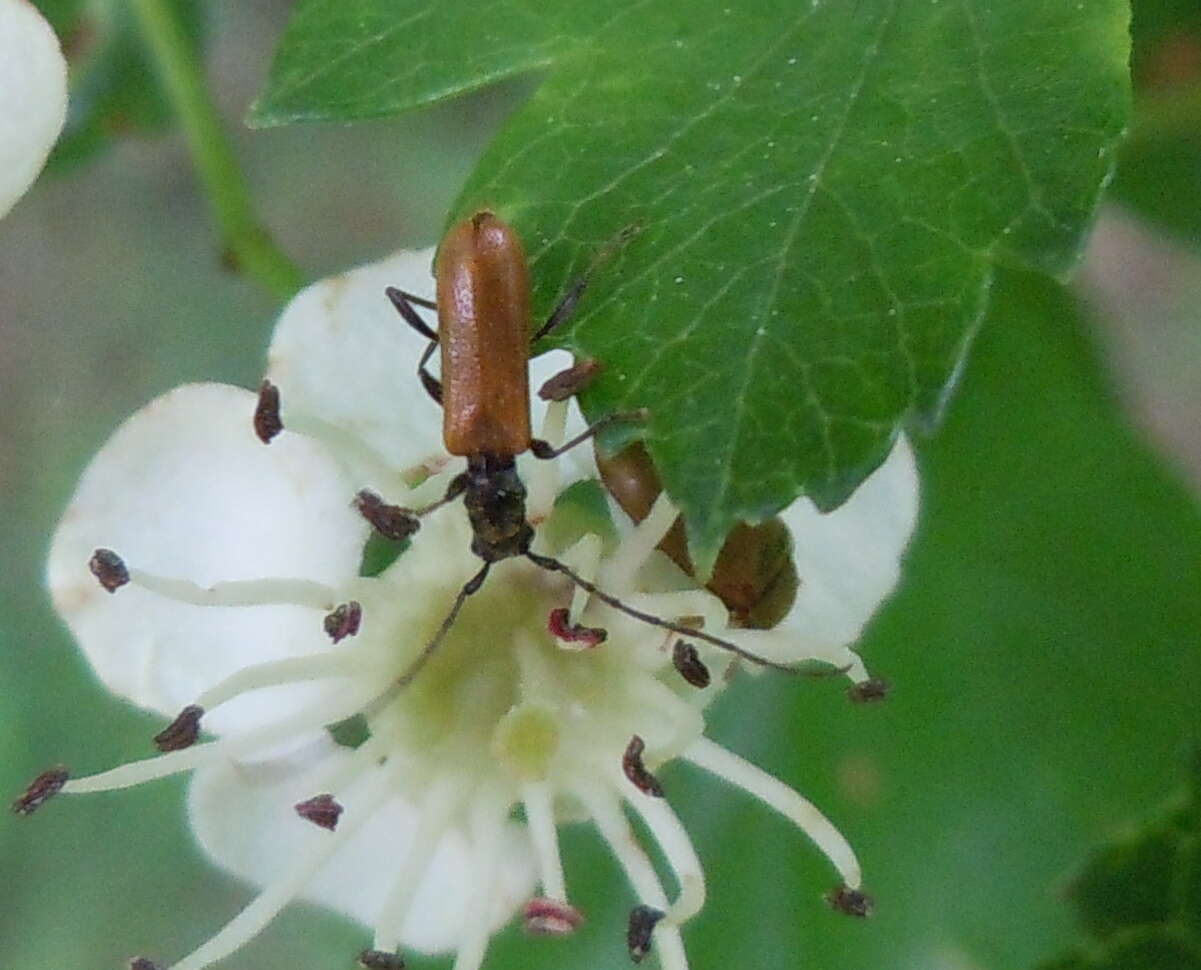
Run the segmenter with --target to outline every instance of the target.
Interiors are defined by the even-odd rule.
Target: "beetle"
[[[436,294],[434,302],[389,286],[386,295],[405,322],[430,342],[418,362],[418,376],[429,395],[443,407],[443,443],[450,454],[467,458],[467,469],[452,479],[443,498],[417,511],[383,504],[377,497],[360,498],[359,509],[378,530],[394,537],[416,533],[421,517],[462,495],[472,529],[472,551],[484,561],[479,571],[462,587],[437,632],[399,680],[402,686],[411,681],[444,639],[467,598],[479,590],[494,563],[521,555],[544,570],[560,573],[608,605],[646,623],[704,641],[761,665],[793,670],[698,629],[656,617],[627,606],[556,559],[531,551],[534,532],[526,517],[526,490],[516,469],[516,457],[529,450],[536,458],[549,460],[582,443],[613,422],[644,419],[644,412],[618,412],[602,418],[558,448],[531,435],[528,367],[531,345],[569,319],[588,283],[587,273],[575,281],[542,326],[531,335],[529,268],[523,246],[515,231],[488,209],[478,211],[448,230],[435,257]],[[584,388],[597,369],[585,361],[553,377],[546,386],[562,399]],[[435,332],[422,318],[417,307],[437,312],[438,328]],[[440,378],[427,370],[431,357],[441,349]]]
[[[790,533],[781,518],[775,517],[756,525],[739,523],[731,530],[719,552],[705,587],[717,596],[730,611],[732,620],[737,626],[750,629],[770,629],[781,621],[793,605],[799,586]],[[642,442],[636,442],[611,456],[598,447],[595,455],[602,482],[624,512],[636,523],[645,519],[663,489],[653,463]],[[695,576],[682,518],[677,519],[657,547],[688,575]]]

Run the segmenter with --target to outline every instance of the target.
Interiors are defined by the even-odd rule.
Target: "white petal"
[[[799,639],[835,644],[853,644],[868,621],[895,586],[900,576],[901,560],[916,523],[919,501],[917,469],[908,439],[900,437],[887,460],[858,488],[848,501],[832,512],[824,515],[807,499],[800,499],[780,514],[793,535],[795,558],[800,585],[794,606],[779,628],[797,632]]]
[[[268,378],[280,387],[285,416],[291,407],[357,436],[381,454],[395,470],[403,470],[445,453],[442,442],[442,410],[425,391],[417,376],[417,362],[428,343],[399,316],[384,292],[389,285],[431,299],[434,287],[431,271],[434,248],[419,250],[403,250],[381,260],[314,283],[296,296],[284,311],[274,333],[268,357]],[[535,395],[544,380],[573,363],[570,353],[552,350],[531,362],[532,417],[534,434],[539,435],[545,404]],[[596,474],[590,445],[585,443],[567,454],[562,473],[565,483]],[[577,406],[571,402],[566,436],[578,434],[585,426]],[[438,328],[434,311],[417,309],[432,329]],[[431,368],[437,373],[438,357],[435,353]]]
[[[33,5],[25,0],[0,0],[0,218],[5,215],[36,179],[64,123],[67,103],[67,67],[55,34]]]
[[[367,526],[348,504],[354,490],[321,451],[308,440],[284,433],[266,447],[253,435],[251,423],[256,397],[243,389],[217,384],[180,386],[143,408],[120,427],[87,468],[53,538],[47,577],[53,599],[99,676],[114,691],[161,714],[174,715],[200,692],[245,665],[330,648],[319,611],[294,606],[200,607],[180,604],[131,586],[107,594],[89,572],[87,562],[96,547],[113,548],[130,566],[207,585],[220,581],[280,576],[304,578],[334,585],[356,575]],[[260,724],[304,701],[311,686],[274,688],[232,702],[205,718],[205,726],[219,731]]]
[[[203,848],[218,864],[254,884],[264,886],[285,873],[306,850],[320,845],[330,834],[299,818],[291,806],[322,791],[323,776],[353,756],[347,749],[335,749],[305,770],[277,775],[259,765],[247,770],[225,762],[196,772],[189,797],[192,826]],[[404,798],[399,792],[355,833],[306,888],[302,897],[344,914],[368,926],[373,926],[412,841],[418,819],[419,790]],[[417,891],[401,934],[405,946],[430,954],[456,949],[466,932],[465,920],[475,886],[475,860],[462,828],[453,824],[441,839]],[[489,917],[490,928],[500,928],[532,894],[535,883],[533,852],[523,827],[508,821]],[[362,776],[335,794],[349,819],[366,778]]]
[[[404,322],[384,293],[388,285],[430,298],[434,287],[430,269],[434,249],[421,250],[402,250],[387,258],[320,281],[301,291],[286,307],[275,330],[268,356],[268,378],[280,387],[285,419],[290,408],[300,410],[361,438],[399,470],[414,466],[435,455],[444,454],[441,437],[442,410],[426,393],[417,376],[417,362],[428,342]],[[432,311],[418,311],[436,329]]]

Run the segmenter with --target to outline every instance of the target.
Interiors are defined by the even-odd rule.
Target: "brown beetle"
[[[729,533],[718,555],[706,587],[721,599],[736,626],[753,629],[771,629],[785,617],[795,601],[799,581],[792,555],[792,538],[786,525],[777,517],[756,525],[740,523]],[[607,457],[600,448],[596,448],[596,458],[603,482],[624,512],[637,523],[645,519],[662,490],[656,470],[644,446],[638,442],[613,455]],[[695,575],[688,550],[683,518],[678,518],[657,547],[688,575]]]
[[[444,407],[443,440],[449,453],[467,457],[468,469],[453,479],[442,499],[417,511],[387,505],[387,526],[395,535],[397,522],[410,534],[418,530],[420,517],[463,494],[473,533],[472,550],[485,562],[460,591],[442,625],[399,682],[410,682],[450,630],[466,598],[480,589],[493,563],[521,555],[541,568],[561,574],[608,605],[637,619],[712,644],[761,665],[790,669],[705,632],[635,610],[601,590],[556,559],[530,551],[534,531],[526,519],[526,490],[517,472],[515,458],[528,449],[539,459],[552,459],[589,438],[611,421],[643,419],[643,412],[610,414],[558,448],[530,435],[528,365],[530,344],[558,327],[572,313],[587,285],[587,275],[574,282],[541,329],[531,335],[528,263],[517,234],[493,213],[484,209],[453,227],[443,240],[434,263],[437,289],[435,302],[389,287],[386,294],[406,322],[430,341],[418,364],[418,374],[428,393]],[[596,372],[594,367],[576,366],[551,379],[557,395],[566,396],[581,389]],[[416,307],[437,310],[438,331],[434,332],[422,319]],[[428,372],[428,361],[441,346],[441,379]],[[379,505],[366,508],[359,505],[378,529]]]

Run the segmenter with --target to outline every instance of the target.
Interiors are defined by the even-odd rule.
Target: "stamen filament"
[[[373,949],[384,952],[395,952],[401,947],[403,927],[414,898],[444,833],[454,815],[453,808],[463,792],[463,784],[444,774],[430,781],[423,802],[419,808],[420,816],[407,850],[395,865],[392,886],[379,911],[374,932]]]
[[[452,970],[479,970],[483,963],[491,935],[490,914],[496,891],[495,885],[506,814],[504,799],[493,796],[476,797],[472,809],[470,823],[473,855],[476,863],[472,898],[468,908],[465,935],[456,955]]]
[[[603,838],[607,843],[641,902],[654,908],[666,911],[668,907],[666,895],[650,861],[645,852],[638,843],[616,798],[590,784],[581,782],[572,789],[588,810]],[[664,922],[655,927],[653,937],[662,970],[688,970],[688,963],[678,926]]]
[[[844,884],[851,889],[859,889],[862,878],[861,867],[851,846],[834,825],[810,802],[786,784],[754,765],[706,738],[701,738],[682,754],[685,759],[753,795],[791,821],[807,835],[838,871]]]
[[[563,555],[563,559],[573,566],[580,576],[592,582],[596,580],[603,551],[603,542],[600,536],[590,533],[583,536]],[[574,588],[568,616],[569,623],[578,623],[587,606],[591,594],[577,584]]]
[[[550,515],[558,489],[560,475],[559,462],[552,460],[541,460],[533,463],[527,478],[528,499],[527,503],[528,517],[532,524],[537,525]],[[556,447],[561,444],[565,436],[568,407],[567,402],[549,402],[546,409],[541,430],[541,439]]]
[[[626,801],[643,819],[661,848],[676,877],[680,890],[679,896],[667,911],[664,922],[679,926],[700,912],[706,901],[706,883],[703,868],[695,849],[683,825],[666,800],[641,797],[632,790]],[[617,772],[614,776],[615,783],[622,785],[626,780]]]
[[[358,795],[346,821],[334,832],[322,837],[316,846],[308,851],[285,876],[270,885],[219,932],[191,954],[172,966],[169,970],[201,970],[233,953],[262,931],[304,887],[324,864],[375,811],[392,792],[394,783],[393,772],[385,768],[374,774],[363,792]]]
[[[602,575],[602,586],[617,596],[628,593],[634,589],[637,574],[672,526],[679,514],[664,491],[659,495],[647,516],[622,540],[614,554],[608,560]]]
[[[283,398],[283,422],[286,429],[314,440],[328,451],[340,464],[353,470],[357,477],[364,476],[376,487],[391,493],[398,487],[408,491],[409,487],[403,476],[399,475],[388,460],[364,440],[344,427],[333,424],[306,412],[294,410],[288,407],[288,399],[286,393]]]
[[[266,725],[257,730],[122,765],[96,774],[71,779],[63,787],[63,793],[80,794],[123,789],[191,770],[209,761],[222,757],[231,757],[293,739],[307,731],[315,730],[354,714],[361,705],[357,699],[349,701],[343,696],[319,705],[315,703],[290,718]]]
[[[370,668],[374,662],[364,650],[332,650],[286,658],[242,668],[200,695],[195,703],[207,712],[243,694],[254,690],[300,682],[341,677],[353,677]]]
[[[158,575],[142,569],[130,568],[129,573],[131,583],[166,598],[191,605],[237,607],[276,605],[292,605],[306,607],[328,612],[337,604],[337,592],[330,587],[311,580],[296,578],[269,578],[220,582],[208,587],[203,587],[191,581]]]
[[[542,896],[565,904],[568,900],[553,810],[553,795],[550,785],[545,782],[530,782],[522,786],[522,797],[528,829],[538,865]]]

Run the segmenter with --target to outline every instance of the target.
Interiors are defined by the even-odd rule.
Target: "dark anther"
[[[536,458],[543,459],[549,459],[554,457],[557,453],[556,449],[549,442],[539,439],[532,439],[530,445],[531,452]]]
[[[121,557],[109,549],[100,548],[95,550],[88,564],[90,570],[103,587],[108,593],[113,593],[130,581],[128,569]]]
[[[400,955],[377,950],[365,950],[360,953],[358,960],[359,964],[367,970],[402,970],[406,964]]]
[[[280,415],[280,395],[278,387],[266,379],[260,385],[257,403],[253,419],[253,425],[256,436],[265,444],[270,443],[284,428]]]
[[[129,970],[160,970],[159,965],[144,957],[136,957],[129,962]]]
[[[392,540],[399,541],[407,539],[417,532],[420,527],[420,520],[409,510],[398,506],[385,503],[380,496],[368,490],[361,490],[355,497],[355,507],[380,535]]]
[[[339,818],[343,811],[343,806],[339,803],[329,793],[322,793],[294,805],[295,812],[302,818],[324,829],[331,831],[336,830]]]
[[[528,902],[524,908],[523,918],[525,931],[531,935],[542,936],[565,936],[574,933],[585,921],[579,910],[565,902],[537,896]]]
[[[12,809],[18,815],[29,815],[36,811],[48,800],[60,791],[69,778],[69,770],[60,766],[43,772],[33,780],[22,795],[13,802]]]
[[[172,723],[154,737],[154,744],[159,751],[164,753],[189,748],[198,740],[200,721],[205,712],[202,707],[195,705],[186,706]]]
[[[602,364],[594,359],[585,359],[554,375],[544,382],[538,392],[538,396],[543,400],[560,402],[568,400],[589,384],[603,368]]]
[[[673,664],[686,682],[695,687],[701,689],[708,687],[711,681],[710,671],[700,659],[696,648],[693,644],[678,639],[673,650]]]
[[[664,790],[654,775],[649,772],[643,764],[642,757],[645,747],[645,743],[641,737],[634,735],[628,745],[623,757],[622,764],[623,770],[627,778],[643,793],[653,797],[664,797]]]
[[[870,915],[874,905],[871,897],[859,890],[850,888],[846,886],[839,886],[826,895],[827,902],[835,909],[847,915],[862,918]]]
[[[587,627],[580,624],[569,624],[569,608],[557,608],[550,611],[548,618],[547,627],[550,633],[558,639],[568,643],[578,643],[584,648],[592,647],[604,642],[607,638],[607,631],[602,628]]]
[[[627,934],[627,944],[631,962],[640,963],[651,950],[653,930],[666,914],[662,911],[645,905],[637,905],[630,911]]]
[[[848,696],[853,703],[873,703],[885,700],[891,691],[891,684],[882,678],[872,677],[861,682],[853,684],[848,690]]]
[[[344,638],[355,635],[359,632],[362,616],[361,604],[356,601],[350,601],[338,606],[324,618],[324,630],[334,643],[338,643]]]

